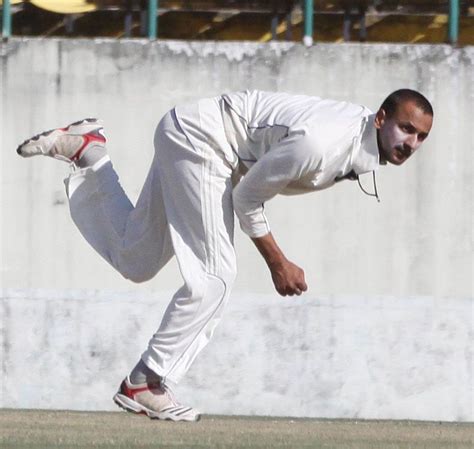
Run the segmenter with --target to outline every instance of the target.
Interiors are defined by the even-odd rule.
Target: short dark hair
[[[417,91],[409,89],[403,88],[405,89],[400,89],[393,92],[385,99],[380,108],[384,110],[388,117],[392,116],[395,112],[400,104],[409,101],[414,102],[418,108],[420,108],[425,114],[434,115],[433,108],[431,104],[427,98]]]

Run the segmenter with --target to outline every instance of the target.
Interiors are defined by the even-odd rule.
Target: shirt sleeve
[[[249,169],[247,173],[234,189],[233,194],[234,209],[239,220],[241,228],[246,234],[253,238],[264,236],[270,232],[270,227],[264,213],[264,203],[282,191],[290,183],[313,174],[315,177],[320,168],[322,160],[322,155],[318,150],[317,145],[313,142],[303,133],[297,134],[296,133],[283,139],[275,145]]]

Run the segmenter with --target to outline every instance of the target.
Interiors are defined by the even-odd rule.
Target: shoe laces
[[[177,401],[175,396],[171,388],[162,381],[160,383],[160,387],[170,400],[175,406],[180,406],[181,404]]]

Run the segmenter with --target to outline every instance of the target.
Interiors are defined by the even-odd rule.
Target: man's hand
[[[304,272],[300,267],[285,259],[283,262],[274,264],[269,266],[274,284],[277,291],[280,295],[285,296],[301,295],[301,293],[307,290],[307,285],[304,276]]]
[[[255,244],[267,263],[271,273],[273,282],[278,293],[283,296],[301,295],[301,293],[307,290],[307,285],[305,281],[303,270],[299,267],[288,260],[278,246],[275,241],[271,233],[264,236],[252,239]]]

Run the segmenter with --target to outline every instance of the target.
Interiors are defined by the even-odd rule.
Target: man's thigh
[[[155,139],[156,156],[166,212],[175,251],[185,279],[187,270],[203,269],[206,273],[218,276],[233,277],[235,273],[235,257],[233,245],[234,219],[232,203],[232,170],[220,154],[203,139],[200,141],[194,138],[192,143],[181,129],[172,111],[166,115],[158,127]]]

